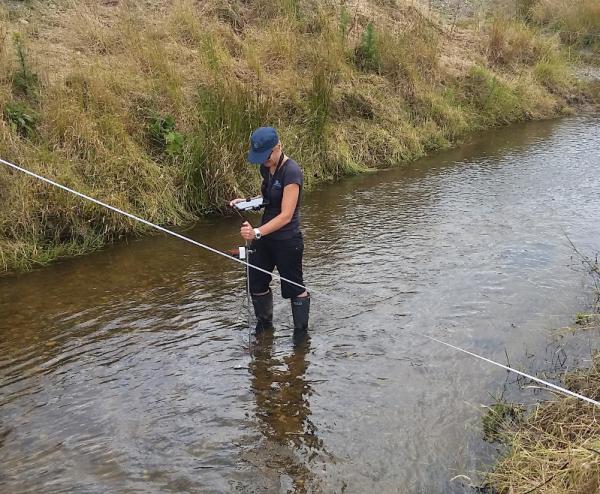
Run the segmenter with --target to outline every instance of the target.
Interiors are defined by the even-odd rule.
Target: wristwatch
[[[261,232],[260,232],[259,228],[254,228],[255,239],[259,240],[262,236]]]

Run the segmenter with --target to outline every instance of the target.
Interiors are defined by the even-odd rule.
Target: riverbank
[[[459,23],[408,3],[352,2],[238,2],[148,1],[143,6],[119,0],[60,2],[10,2],[0,8],[0,108],[0,156],[158,224],[184,226],[205,213],[222,212],[227,199],[257,190],[257,174],[244,160],[249,131],[262,124],[277,125],[287,151],[304,165],[307,186],[372,169],[392,167],[457,144],[473,131],[523,120],[548,118],[572,112],[574,107],[595,100],[591,84],[578,82],[572,74],[573,53],[565,49],[559,36],[529,22],[491,10],[475,23]],[[140,225],[2,168],[0,174],[0,272],[20,271],[63,257],[92,251],[121,237],[144,232]]]
[[[492,493],[507,494],[519,493],[568,494],[600,492],[600,424],[597,419],[598,407],[570,397],[557,396],[556,399],[538,404],[525,415],[523,407],[506,404],[498,404],[491,406],[483,420],[484,432],[488,440],[500,442],[506,446],[506,451],[492,470],[485,476],[484,487]],[[562,377],[563,385],[568,389],[600,402],[600,352],[596,349],[592,355],[589,367],[568,372]],[[587,314],[577,314],[572,331],[600,332],[600,315],[598,308],[600,293],[600,272],[598,262],[583,258],[594,280],[596,299],[594,312]]]
[[[485,484],[492,492],[508,494],[534,492],[542,494],[585,494],[600,491],[600,425],[597,419],[597,407],[572,398],[559,398],[551,401],[536,405],[526,418],[515,427],[502,433],[502,437],[508,448],[508,452],[498,463],[492,472],[487,475]],[[590,368],[571,372],[566,375],[564,383],[567,388],[596,400],[600,400],[600,354],[595,354]],[[600,323],[596,322],[594,330],[600,330]]]

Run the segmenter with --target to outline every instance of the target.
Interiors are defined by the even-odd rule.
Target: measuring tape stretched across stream
[[[248,269],[254,269],[270,275],[277,279],[304,289],[307,287],[253,265],[245,261],[220,251],[219,250],[155,224],[151,222],[72,189],[0,158],[0,162],[13,169],[52,185],[105,208],[151,227],[162,232],[244,265]],[[412,331],[407,331],[408,334],[427,339],[486,362],[527,378],[558,392],[581,400],[599,407],[600,402],[585,396],[518,370],[459,347],[430,336]],[[348,300],[342,300],[326,293],[311,289],[311,292],[319,294],[344,305],[348,304]]]

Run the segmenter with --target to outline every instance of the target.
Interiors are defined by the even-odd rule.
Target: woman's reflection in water
[[[255,395],[257,409],[256,414],[261,424],[261,430],[267,440],[267,468],[278,473],[281,479],[283,475],[287,476],[293,492],[303,493],[308,491],[312,473],[308,467],[308,462],[323,449],[322,441],[316,436],[316,428],[309,418],[311,414],[309,400],[313,390],[306,378],[308,363],[306,357],[310,350],[310,338],[306,335],[294,339],[294,345],[291,354],[283,357],[275,357],[273,349],[274,335],[271,330],[258,335],[250,367],[252,378],[252,389]]]

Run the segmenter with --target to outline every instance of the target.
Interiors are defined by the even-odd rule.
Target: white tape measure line
[[[188,242],[192,244],[229,259],[272,276],[277,279],[284,281],[306,290],[304,286],[248,263],[242,260],[224,253],[216,249],[167,229],[127,212],[72,189],[0,158],[0,162],[14,169],[80,197],[115,212],[123,215],[167,234]],[[600,406],[600,402],[571,391],[567,389],[543,380],[469,351],[427,335],[411,332],[411,334],[431,340],[445,346],[474,357],[504,369],[532,380],[566,395],[571,396],[592,404],[596,406]],[[317,293],[345,305],[349,303],[347,300],[341,300],[326,293],[310,289],[313,293]]]

